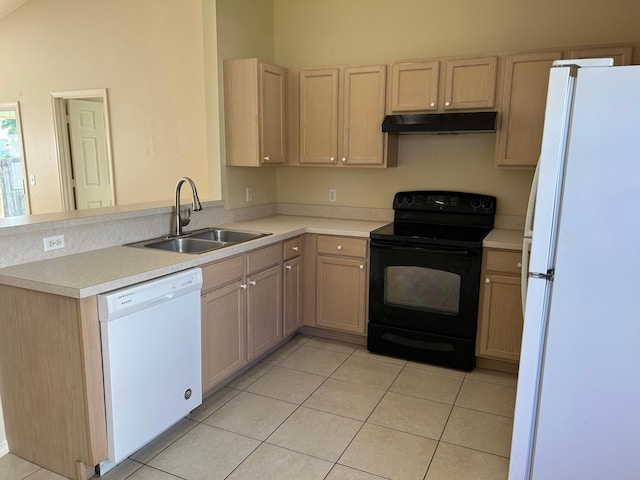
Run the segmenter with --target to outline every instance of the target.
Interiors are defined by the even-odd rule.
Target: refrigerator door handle
[[[529,273],[529,277],[534,278],[539,278],[550,281],[553,281],[555,273],[555,269],[550,269],[545,273],[533,272]]]
[[[528,282],[529,258],[530,251],[532,239],[531,238],[525,237],[523,241],[521,268],[521,300],[523,316],[524,317],[526,302]]]
[[[540,160],[539,160],[536,167],[529,195],[528,203],[525,220],[524,233],[525,238],[531,238],[533,233],[533,225],[535,210],[535,203],[539,180]],[[525,265],[524,261],[522,265]]]

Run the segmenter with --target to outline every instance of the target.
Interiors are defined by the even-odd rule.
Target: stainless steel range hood
[[[463,113],[431,113],[388,115],[384,118],[382,125],[382,131],[385,132],[399,134],[442,134],[465,133],[488,133],[495,132],[495,126],[496,112],[467,112]]]

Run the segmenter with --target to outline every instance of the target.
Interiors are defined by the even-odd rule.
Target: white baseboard
[[[1,457],[9,453],[8,441],[4,440],[0,442],[0,457]]]

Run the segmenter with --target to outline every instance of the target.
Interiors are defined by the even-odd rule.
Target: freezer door
[[[567,137],[569,126],[575,81],[575,77],[577,69],[572,67],[557,67],[551,69],[545,116],[545,121],[539,165],[539,175],[535,203],[535,216],[533,224],[533,231],[531,253],[529,263],[529,271],[540,274],[547,274],[553,267],[553,261],[557,218],[562,191]]]
[[[555,275],[551,292],[533,459],[533,479],[540,480],[554,478],[604,479],[636,479],[640,470],[640,457],[638,448],[640,384],[637,380],[640,363],[640,324],[638,313],[638,273],[640,269],[638,210],[640,195],[640,129],[640,66],[582,69],[578,73],[566,164],[564,188],[557,235]],[[530,295],[528,301],[525,331],[528,326]]]

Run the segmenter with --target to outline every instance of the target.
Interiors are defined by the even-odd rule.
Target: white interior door
[[[72,166],[74,172],[76,204],[76,209],[98,208],[112,205],[113,203],[109,163],[108,159],[107,138],[103,103],[93,101],[77,99],[68,99],[69,126]]]

